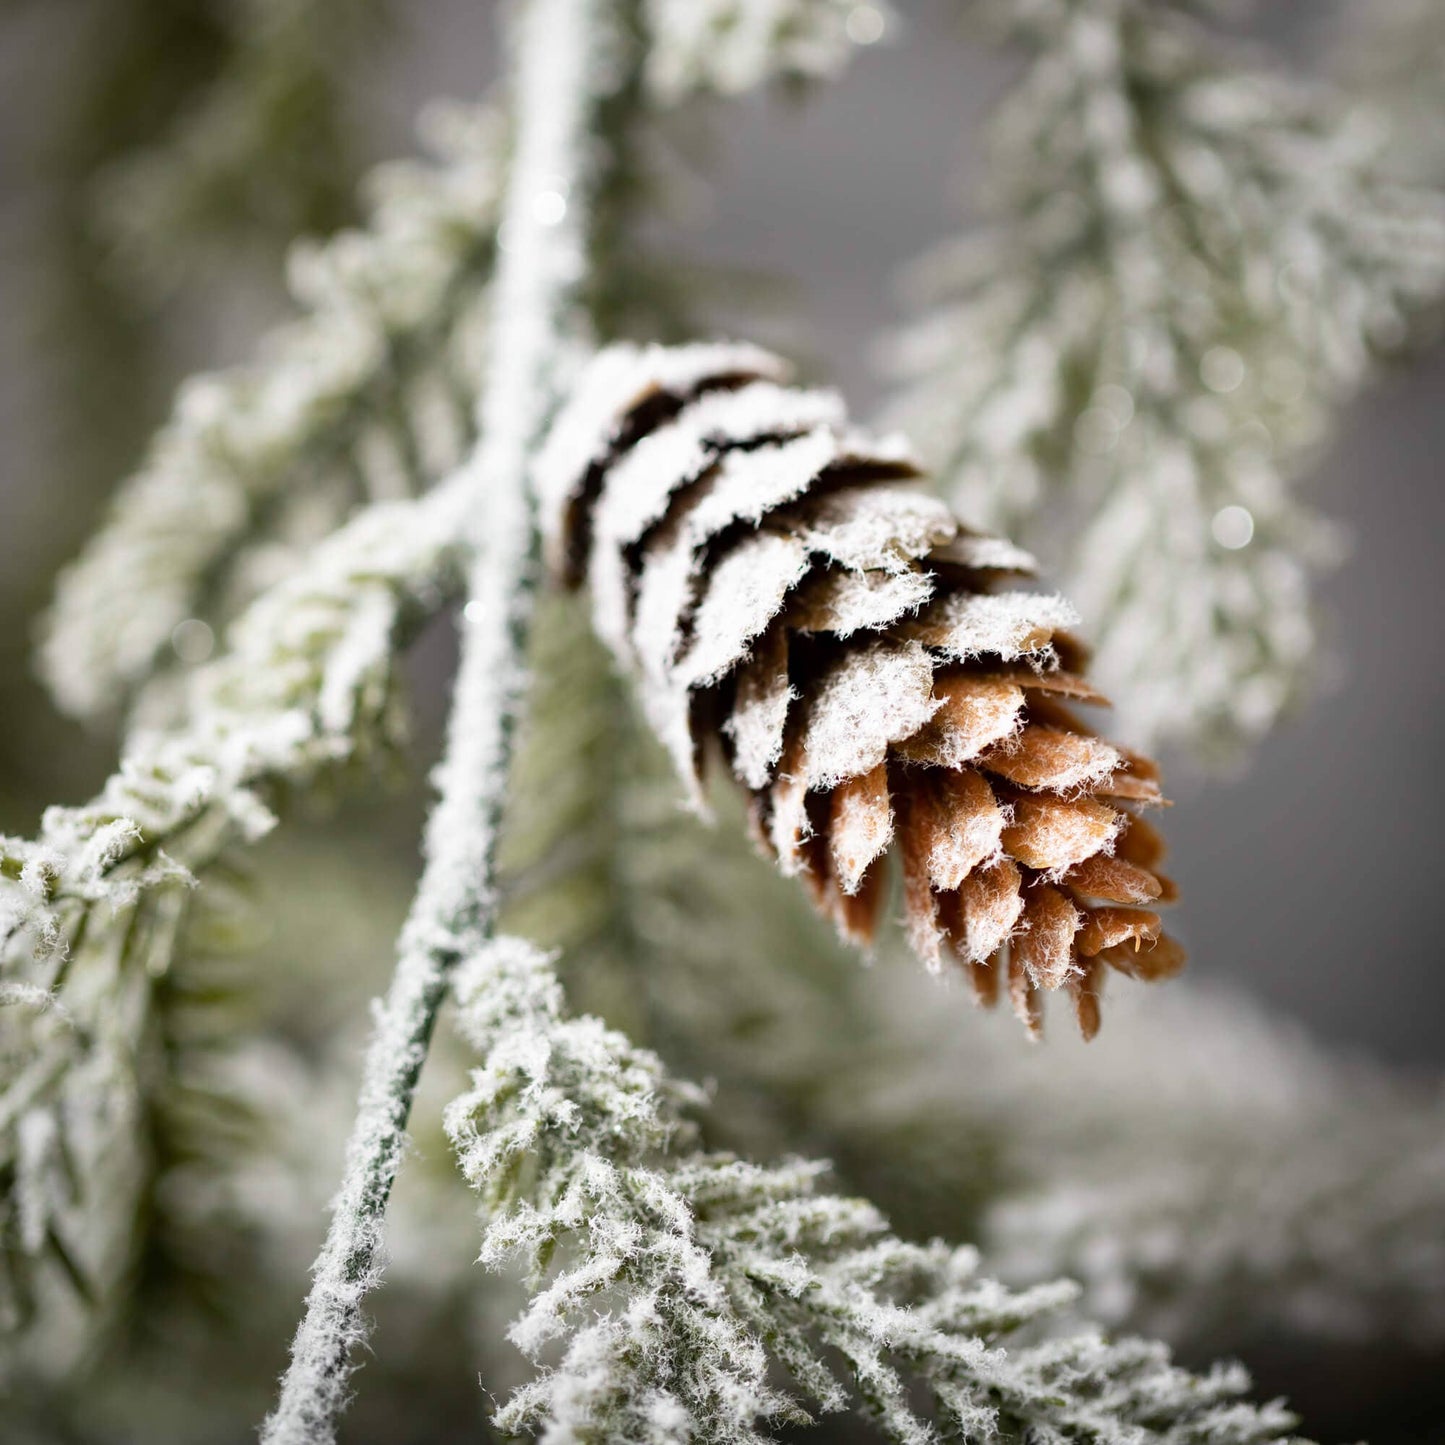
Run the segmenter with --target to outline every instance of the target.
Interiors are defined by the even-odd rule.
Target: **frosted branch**
[[[514,725],[524,691],[523,655],[535,584],[535,525],[528,476],[530,457],[555,401],[580,325],[575,302],[585,276],[593,108],[618,76],[602,0],[529,0],[515,34],[516,145],[502,219],[503,249],[495,285],[492,347],[479,416],[480,443],[472,465],[470,538],[476,551],[462,655],[444,758],[436,775],[439,797],[426,829],[424,873],[399,945],[399,962],[363,1066],[362,1090],[343,1179],[276,1409],[262,1431],[268,1445],[330,1441],[344,1401],[351,1351],[365,1333],[360,1303],[380,1277],[384,1209],[399,1164],[413,1092],[451,972],[490,935],[496,907],[495,856]]]
[[[1014,1285],[1067,1275],[1084,1281],[1090,1318],[1169,1339],[1196,1359],[1268,1336],[1316,1348],[1322,1339],[1439,1341],[1445,1328],[1445,1265],[1437,1222],[1445,1205],[1445,1105],[1439,1091],[1330,1054],[1245,998],[1210,994],[1181,981],[1154,997],[1123,990],[1107,999],[1105,1032],[1089,1046],[1056,1032],[1045,1051],[1024,1050],[890,948],[866,970],[818,929],[788,884],[752,856],[724,787],[712,790],[722,823],[706,828],[676,809],[667,760],[639,734],[576,611],[553,603],[540,639],[538,690],[508,826],[517,874],[507,923],[572,958],[568,990],[662,1050],[676,1070],[718,1082],[717,1124],[731,1149],[767,1158],[805,1135],[892,1216],[906,1238],[959,1230],[980,1244],[990,1269]]]
[[[697,1148],[685,1113],[701,1096],[669,1078],[658,1060],[593,1018],[567,1019],[549,958],[524,943],[503,939],[467,963],[458,980],[462,1028],[485,1060],[446,1118],[463,1171],[487,1202],[481,1260],[495,1269],[518,1258],[531,1269],[533,1299],[510,1333],[528,1357],[556,1359],[499,1411],[498,1428],[550,1440],[590,1439],[601,1445],[684,1441],[761,1442],[769,1428],[851,1408],[871,1419],[885,1439],[915,1445],[938,1439],[938,1425],[969,1439],[1239,1442],[1276,1440],[1293,1422],[1278,1405],[1255,1410],[1239,1401],[1248,1381],[1237,1367],[1198,1377],[1172,1367],[1162,1346],[1082,1332],[1028,1343],[1026,1334],[1073,1299],[1072,1286],[1055,1283],[1016,1294],[975,1276],[974,1251],[900,1241],[872,1205],[820,1191],[825,1166],[799,1159],[766,1168]]]
[[[46,1260],[77,1276],[98,1305],[107,1304],[125,1266],[138,1197],[149,1168],[141,1111],[156,1074],[149,1056],[157,981],[168,975],[192,884],[272,827],[277,796],[392,753],[403,731],[398,660],[420,624],[460,590],[463,573],[462,525],[472,492],[460,479],[419,500],[369,509],[318,548],[307,569],[261,598],[232,628],[227,655],[192,676],[184,728],[134,738],[118,771],[89,805],[47,810],[37,839],[0,839],[0,1169],[16,1171],[17,1186],[0,1211],[0,1239],[21,1245],[6,1274],[28,1298]],[[23,1144],[44,1127],[58,1149],[38,1153]],[[22,1322],[30,1306],[4,1309],[6,1329]],[[31,1224],[11,1228],[21,1200]]]
[[[886,3],[862,3],[858,0],[645,0],[644,13],[649,39],[646,79],[650,91],[662,103],[673,103],[693,92],[709,90],[731,96],[779,77],[812,79],[836,75],[845,67],[854,49],[881,41],[893,16]]]
[[[473,437],[474,380],[496,224],[501,171],[499,119],[487,109],[437,109],[425,124],[437,161],[383,166],[371,178],[375,202],[367,229],[343,233],[322,246],[299,244],[292,254],[291,288],[306,315],[267,338],[255,364],[187,381],[141,469],[120,488],[107,523],[61,577],[40,656],[41,670],[60,706],[88,717],[116,707],[187,649],[175,629],[199,620],[216,630],[257,592],[289,574],[304,557],[310,540],[368,501],[398,498],[426,488],[459,466]]]
[[[1445,210],[1438,195],[1395,185],[1384,130],[1327,94],[1261,70],[1206,33],[1181,4],[1110,0],[1001,0],[994,7],[1031,52],[1028,71],[999,116],[994,227],[936,252],[917,279],[923,318],[900,340],[894,361],[909,383],[894,413],[950,484],[965,517],[1018,534],[1059,572],[1094,632],[1099,677],[1140,741],[1177,737],[1220,748],[1260,734],[1307,681],[1316,645],[1310,591],[1313,572],[1336,552],[1331,530],[1295,495],[1295,477],[1335,411],[1372,376],[1376,357],[1419,336],[1445,297]]]
[[[1011,1135],[1016,1170],[1028,1181],[992,1206],[984,1229],[991,1262],[1013,1282],[1065,1273],[1083,1282],[1088,1310],[1110,1326],[1141,1329],[1195,1348],[1228,1339],[1233,1349],[1263,1338],[1387,1342],[1418,1350],[1445,1340],[1445,1240],[1438,1225],[1445,1197],[1445,1090],[1364,1063],[1335,1059],[1243,1000],[1196,995],[1170,1001],[1160,1017],[1134,1022],[1120,1054],[1097,1062],[1063,1056],[1045,1078],[1011,1070],[1007,1116],[990,1122]]]

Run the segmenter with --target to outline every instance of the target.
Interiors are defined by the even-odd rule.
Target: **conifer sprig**
[[[1058,571],[1089,622],[1102,684],[1124,705],[1131,734],[1150,745],[1171,737],[1221,749],[1260,734],[1301,688],[1316,652],[1310,573],[1335,550],[1330,531],[1296,496],[1296,477],[1331,416],[1368,378],[1378,353],[1398,349],[1435,315],[1445,292],[1445,215],[1440,196],[1395,184],[1384,131],[1331,96],[1266,70],[1207,32],[1184,3],[1131,0],[1003,0],[991,10],[1027,53],[1027,71],[998,116],[992,225],[928,257],[917,284],[926,313],[897,343],[894,362],[907,379],[892,416],[909,430],[967,515],[1018,537]]]
[[[264,587],[299,565],[309,545],[366,501],[418,494],[457,467],[473,442],[477,386],[487,346],[488,297],[510,138],[499,106],[436,105],[423,116],[422,138],[432,158],[380,165],[365,182],[371,205],[365,224],[319,245],[300,240],[292,252],[289,280],[301,317],[265,338],[255,363],[188,381],[142,466],[118,491],[107,522],[61,577],[40,652],[41,671],[60,707],[88,719],[123,706],[160,671],[192,659],[175,629],[197,619],[216,629]],[[764,83],[775,76],[836,70],[854,47],[845,21],[856,7],[830,0],[734,5],[730,1],[704,17],[691,5],[659,3],[648,13],[648,64],[666,75],[616,98],[598,131],[608,151],[601,187],[615,236],[591,238],[609,249],[587,284],[593,311],[666,309],[666,297],[638,297],[632,246],[621,240],[648,166],[646,136],[652,114],[716,84],[723,68],[729,91]],[[248,138],[225,120],[238,101],[231,86],[210,99],[218,114],[191,137],[200,171],[225,170],[233,158],[206,153],[213,131],[239,146]],[[118,189],[186,191],[185,167],[155,160],[114,179]],[[253,0],[310,39],[321,18],[290,0]],[[623,75],[634,62],[621,41],[611,63]],[[648,272],[663,290],[667,267],[652,257]],[[127,201],[126,214],[149,213]]]
[[[421,883],[371,1043],[342,1186],[267,1442],[320,1445],[332,1439],[383,1257],[383,1222],[432,1028],[454,978],[481,1067],[447,1119],[465,1174],[485,1199],[484,1262],[528,1264],[535,1293],[512,1336],[540,1371],[500,1412],[501,1427],[554,1441],[764,1440],[771,1429],[853,1407],[908,1445],[955,1433],[982,1440],[1147,1445],[1264,1445],[1291,1427],[1282,1408],[1245,1405],[1242,1371],[1180,1372],[1160,1345],[1050,1329],[1075,1292],[1048,1282],[1016,1292],[974,1278],[973,1251],[905,1242],[872,1204],[826,1193],[817,1162],[762,1165],[703,1146],[707,1100],[618,1031],[568,1010],[550,959],[525,943],[495,942],[502,802],[527,689],[537,543],[531,488],[541,437],[604,321],[630,182],[621,121],[683,94],[832,71],[887,18],[883,6],[825,0],[649,0],[625,41],[611,0],[530,0],[519,8],[505,192],[492,140],[470,136],[442,166],[405,174],[370,232],[328,248],[313,278],[314,314],[268,364],[221,384],[169,433],[178,459],[148,470],[63,595],[50,638],[53,683],[87,714],[149,690],[160,657],[197,651],[270,575],[288,577],[241,616],[226,660],[192,675],[185,726],[133,735],[124,768],[93,808],[49,813],[41,839],[0,852],[0,1180],[2,1184],[0,1309],[14,1323],[41,1272],[115,1300],[156,1164],[147,1123],[162,1089],[185,1084],[187,1060],[164,1057],[161,988],[189,914],[190,891],[272,823],[281,795],[386,752],[398,737],[397,657],[418,623],[466,591],[464,647]],[[1019,568],[1016,548],[957,528],[933,537],[934,502],[890,489],[900,526],[846,528],[834,508],[857,466],[912,469],[814,417],[802,430],[842,466],[782,532],[810,555],[874,557],[877,565],[839,566],[787,627],[846,639],[861,606],[876,630],[933,623],[957,643],[960,692],[977,683],[981,658],[1039,664],[1002,682],[1037,693],[1073,651],[1051,598],[1042,619],[1009,608],[984,575]],[[1109,149],[1110,24],[1118,21],[1128,63],[1188,112],[1168,138],[1183,194],[1205,196],[1195,141],[1259,130],[1258,93],[1191,70],[1188,25],[1154,31],[1131,0],[1017,0],[1019,30],[1047,50],[1064,34],[1065,62],[1039,65],[1025,91]],[[613,830],[604,842],[573,840],[602,903],[582,927],[602,929],[629,970],[671,966],[665,938],[697,934],[700,888],[658,863],[660,792],[613,789],[607,743],[632,732],[590,694],[566,717],[610,776],[545,798]],[[1327,332],[1286,294],[1261,305],[1271,339],[1325,354],[1299,406],[1358,376],[1380,317],[1413,315],[1434,283],[1433,221],[1395,209],[1330,271]],[[990,824],[1016,824],[1044,782],[1070,818],[1085,782],[1153,801],[1154,780],[1045,697],[1039,729],[1010,700],[978,755],[1011,784]],[[1286,139],[1242,145],[1250,183],[1206,238],[1238,260],[1285,161],[1319,153],[1354,186],[1353,151],[1283,90],[1267,97]],[[1076,1114],[998,1068],[996,1156],[1011,1180],[1026,1176],[1048,1127],[1106,1128],[1106,1105]],[[739,1035],[754,1028],[767,990],[816,988],[831,958],[804,984],[741,933],[697,942],[697,957],[722,960]],[[682,562],[715,562],[720,537],[773,543],[774,505],[692,514],[699,477],[655,472],[685,494]],[[1165,318],[1182,356],[1207,337],[1216,381],[1230,353],[1252,367],[1265,322],[1227,306],[1229,273],[1204,314]],[[672,735],[692,765],[693,700],[749,656],[749,631],[721,663],[673,680]],[[1101,950],[1157,933],[1154,916],[1110,908],[1086,925]],[[1091,843],[1092,882],[1140,889],[1139,867],[1112,868],[1123,814]],[[1210,428],[1146,390],[1155,374],[1140,362],[1138,410],[1206,445]],[[1099,328],[1133,252],[1125,245],[1086,289],[1080,315]],[[1340,211],[1285,220],[1282,244],[1327,255]],[[789,763],[797,858],[824,821],[808,812],[805,755]],[[1108,233],[1153,235],[1112,163]],[[450,472],[427,496],[371,506],[314,551],[292,544],[385,492],[419,493]],[[1023,932],[1018,1000],[1035,1023],[1028,969],[1051,919],[1036,913]],[[1075,258],[1048,235],[1027,256],[1050,284]],[[930,820],[930,851],[946,861],[968,842],[956,819]],[[731,448],[692,436],[749,472],[783,429]],[[914,851],[912,910],[939,928],[933,886]],[[768,1120],[780,1131],[827,1092],[820,1075]],[[1084,368],[1139,359],[1109,331]],[[1072,864],[1054,858],[1028,886],[1052,899]],[[647,977],[628,1002],[648,1027],[661,985]],[[640,825],[648,848],[618,864],[603,857]],[[1438,1194],[1433,1178],[1402,1171],[1413,1208]],[[778,707],[767,710],[759,768],[773,766]],[[1056,949],[1054,982],[1081,980],[1082,960]],[[1330,1256],[1325,1271],[1346,1296],[1369,1293]],[[872,1039],[872,1017],[837,1006],[854,1039]],[[961,747],[974,710],[960,706],[943,741]],[[834,706],[833,744],[850,742],[850,708]],[[890,700],[868,695],[870,721],[893,727]],[[773,701],[786,714],[792,679],[772,669]],[[639,560],[619,533],[614,583]],[[1039,1134],[1009,1124],[1027,1112],[1050,1116]],[[756,1093],[799,1060],[753,1075]],[[957,606],[925,619],[935,589]],[[968,1179],[975,1200],[998,1182]],[[802,1004],[810,1035],[824,1015]]]
[[[1084,1280],[1089,1317],[1201,1351],[1231,1348],[1245,1321],[1309,1348],[1333,1339],[1440,1339],[1445,1269],[1436,1226],[1445,1186],[1438,1141],[1445,1137],[1439,1094],[1329,1053],[1246,999],[1180,983],[1117,1000],[1102,1041],[1084,1048],[1060,1033],[1043,1053],[1019,1050],[1011,1036],[972,1019],[890,946],[865,970],[812,921],[803,898],[750,853],[725,785],[709,793],[722,819],[705,826],[674,807],[667,761],[607,669],[577,607],[553,598],[539,624],[535,692],[507,825],[518,869],[506,925],[561,949],[569,997],[649,1042],[676,1069],[717,1082],[719,1104],[703,1118],[709,1145],[764,1158],[806,1139],[836,1161],[848,1187],[865,1187],[908,1238],[946,1228],[978,1242],[990,1269],[1012,1284],[1068,1276]]]
[[[1135,1020],[1120,1057],[1089,1070],[1062,1058],[1047,1078],[1010,1078],[1009,1122],[1021,1183],[993,1202],[980,1234],[992,1265],[1013,1283],[1067,1274],[1083,1283],[1088,1312],[1112,1327],[1136,1329],[1197,1348],[1216,1348],[1223,1338],[1393,1343],[1419,1351],[1445,1340],[1445,1239],[1439,1227],[1445,1184],[1445,1095],[1437,1084],[1397,1077],[1363,1061],[1341,1061],[1240,1000],[1199,995],[1170,1000],[1159,1019]],[[1052,1120],[1035,1132],[1028,1118]]]
[[[485,1060],[447,1118],[463,1171],[486,1202],[482,1261],[495,1269],[518,1258],[530,1269],[535,1295],[510,1336],[534,1360],[561,1357],[515,1394],[496,1417],[500,1429],[545,1440],[762,1442],[771,1426],[808,1423],[815,1414],[857,1408],[891,1441],[922,1445],[947,1430],[983,1441],[1059,1440],[1263,1442],[1287,1436],[1294,1421],[1280,1406],[1243,1406],[1247,1378],[1237,1366],[1194,1377],[1170,1365],[1163,1347],[1084,1332],[1039,1340],[1032,1329],[1073,1299],[1072,1285],[1049,1285],[1016,1294],[975,1276],[975,1251],[904,1243],[871,1205],[820,1191],[825,1166],[798,1160],[767,1168],[696,1148],[686,1113],[700,1095],[670,1079],[658,1060],[594,1018],[568,1019],[550,959],[519,940],[503,939],[466,965],[457,982],[462,1028]]]
[[[531,481],[532,458],[579,354],[589,348],[589,323],[583,304],[599,169],[591,149],[601,106],[628,77],[621,28],[608,0],[533,0],[519,11],[509,36],[514,64],[515,135],[500,223],[504,238],[493,298],[492,345],[479,393],[476,452],[463,474],[468,506],[461,538],[467,551],[469,599],[444,753],[434,778],[438,794],[424,836],[425,867],[398,944],[398,965],[376,1015],[342,1179],[275,1408],[261,1430],[266,1445],[320,1445],[332,1439],[346,1401],[352,1354],[367,1332],[362,1300],[380,1278],[385,1212],[404,1148],[412,1099],[453,971],[491,937],[496,922],[498,841],[516,728],[526,697],[525,661],[537,581],[537,531]]]
[[[416,629],[459,591],[462,581],[461,506],[471,494],[454,483],[421,500],[370,508],[319,547],[306,568],[258,600],[232,627],[227,655],[192,675],[185,727],[134,738],[121,767],[91,804],[47,810],[37,839],[0,839],[0,1017],[6,1067],[0,1092],[0,1172],[10,1184],[0,1201],[0,1235],[16,1300],[36,1297],[35,1274],[57,1262],[98,1308],[109,1309],[131,1253],[127,1240],[151,1164],[142,1118],[151,1096],[167,1084],[153,1011],[189,908],[189,890],[236,851],[267,834],[287,792],[314,790],[393,753],[403,734],[399,660]],[[10,1325],[23,1323],[30,1310],[16,1305]]]
[[[40,654],[42,672],[63,709],[88,718],[123,703],[170,659],[190,653],[177,628],[197,620],[216,630],[261,588],[289,574],[314,541],[366,502],[420,493],[457,467],[472,438],[472,417],[501,182],[501,120],[487,106],[434,110],[425,128],[437,160],[382,166],[372,177],[373,210],[367,229],[343,233],[323,246],[300,245],[292,256],[291,285],[305,315],[268,339],[258,363],[187,382],[142,468],[118,491],[109,520],[62,576]]]

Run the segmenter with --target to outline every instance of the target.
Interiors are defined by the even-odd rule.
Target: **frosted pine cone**
[[[550,567],[568,585],[590,584],[599,633],[641,678],[644,707],[700,808],[703,755],[718,748],[750,795],[756,835],[785,873],[801,875],[846,937],[870,943],[888,890],[885,858],[895,841],[901,858],[908,937],[917,955],[935,969],[949,950],[967,967],[979,999],[992,1003],[1005,972],[1014,1008],[1032,1034],[1041,1027],[1040,989],[1068,989],[1084,1036],[1094,1035],[1105,964],[1143,980],[1177,973],[1184,955],[1146,905],[1168,899],[1160,837],[1138,810],[1162,802],[1154,764],[1098,739],[1069,704],[1104,702],[1082,677],[1071,608],[1059,597],[1002,588],[1033,570],[1032,559],[1006,541],[970,532],[916,482],[920,473],[905,446],[852,432],[835,394],[786,388],[783,364],[746,345],[712,344],[675,348],[614,346],[593,360],[539,456],[537,479]]]

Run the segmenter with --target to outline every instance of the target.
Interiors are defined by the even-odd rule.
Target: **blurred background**
[[[181,0],[5,0],[0,6],[0,831],[30,834],[45,803],[86,798],[111,767],[115,743],[58,717],[33,679],[28,649],[54,575],[101,518],[109,492],[132,468],[186,371],[244,359],[260,331],[286,313],[281,286],[283,243],[297,231],[324,231],[355,217],[351,183],[371,161],[411,151],[413,116],[433,96],[476,97],[497,72],[494,5],[487,0],[436,0],[357,8],[355,32],[326,37],[318,64],[299,73],[275,123],[295,127],[297,173],[284,189],[239,182],[192,229],[211,240],[179,249],[174,263],[138,274],[107,186],[123,158],[168,132],[225,60],[224,5]],[[1445,347],[1382,380],[1343,423],[1341,439],[1312,466],[1314,501],[1348,530],[1352,550],[1320,588],[1333,650],[1326,689],[1223,777],[1170,758],[1172,872],[1186,884],[1178,920],[1196,978],[1234,983],[1331,1044],[1429,1075],[1445,1061],[1444,998],[1434,865],[1440,833],[1445,577],[1439,553],[1445,530]],[[753,275],[770,300],[765,339],[798,355],[811,375],[839,384],[860,416],[882,401],[878,338],[902,316],[896,280],[903,265],[973,212],[981,158],[980,125],[1010,74],[1008,59],[962,35],[957,0],[901,3],[902,27],[801,105],[783,96],[739,101],[711,128],[710,188],[689,191],[663,229],[683,255]],[[359,969],[381,971],[414,875],[420,799],[415,789],[350,819],[348,861],[337,865],[325,823],[287,845],[285,870],[307,855],[331,858],[308,925],[327,932],[344,916]],[[1247,26],[1259,43],[1306,71],[1338,65],[1338,16],[1328,0],[1271,0]],[[445,701],[450,639],[434,636],[416,660],[419,765],[433,752]],[[1283,1361],[1265,1383],[1330,1401],[1316,1361]],[[1310,1422],[1318,1432],[1356,1427],[1348,1405]],[[758,290],[750,283],[735,318],[755,316]],[[306,929],[304,900],[292,900],[295,927]]]

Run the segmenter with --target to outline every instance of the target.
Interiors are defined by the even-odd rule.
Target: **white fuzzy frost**
[[[699,1149],[688,1115],[703,1102],[700,1092],[670,1079],[659,1060],[593,1018],[568,1018],[549,956],[517,940],[502,939],[466,963],[458,978],[462,1030],[482,1055],[470,1088],[447,1112],[447,1126],[464,1172],[485,1202],[482,1263],[496,1269],[518,1259],[532,1269],[533,1297],[512,1328],[511,1340],[542,1366],[501,1408],[498,1428],[549,1441],[590,1441],[603,1445],[709,1440],[724,1445],[757,1445],[780,1426],[853,1407],[870,1418],[884,1439],[906,1445],[936,1441],[936,1424],[970,1438],[1001,1441],[1022,1436],[1141,1445],[1205,1438],[1227,1445],[1276,1440],[1292,1423],[1276,1405],[1257,1410],[1238,1401],[1248,1381],[1237,1367],[1194,1377],[1171,1366],[1162,1347],[1083,1331],[1026,1344],[1009,1338],[1025,1325],[1036,1327],[1073,1297],[1072,1286],[1054,1283],[1018,1294],[977,1276],[975,1251],[900,1241],[872,1205],[821,1191],[826,1166],[798,1159],[766,1167]]]

